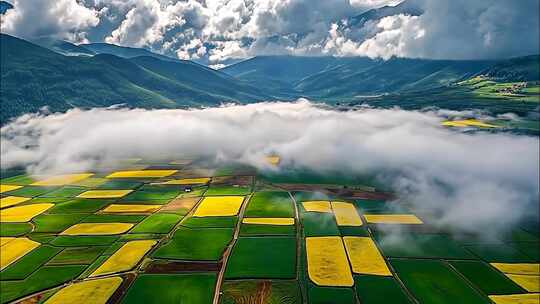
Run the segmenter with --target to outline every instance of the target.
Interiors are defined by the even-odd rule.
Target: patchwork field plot
[[[233,233],[233,229],[229,228],[211,228],[206,229],[202,228],[197,229],[193,229],[182,227],[177,230],[170,241],[161,247],[155,252],[154,257],[159,258],[177,260],[208,261],[216,261],[220,259],[226,247],[232,239]]]
[[[127,271],[133,268],[145,255],[156,243],[156,241],[150,240],[143,240],[139,241],[135,241],[127,242],[89,276],[97,276]]]
[[[245,213],[245,217],[255,218],[253,217],[272,218],[290,218],[294,217],[294,206],[288,192],[269,191],[264,191],[262,192],[256,192],[249,200]]]
[[[391,273],[386,264],[384,259],[378,250],[372,239],[368,237],[353,237],[347,236],[343,238],[349,260],[351,264],[353,272],[359,274],[367,274],[385,276],[391,276]]]
[[[404,290],[394,278],[385,276],[361,275],[354,275],[356,293],[361,303],[372,304],[384,303],[405,304],[412,303],[408,296],[406,294]]]
[[[14,207],[6,209],[0,210],[0,222],[28,222],[34,217],[42,213],[53,206],[53,204],[42,203],[44,204],[34,204]]]
[[[201,202],[199,206],[195,211],[194,216],[199,217],[226,216],[232,216],[237,215],[242,204],[244,200],[244,196],[216,196],[214,197],[205,197]]]
[[[353,285],[353,279],[341,237],[308,237],[306,240],[306,245],[308,272],[311,281],[320,286],[340,286],[349,287]]]
[[[429,210],[415,210],[390,200],[391,194],[379,191],[381,185],[354,184],[357,179],[344,177],[323,177],[311,174],[261,175],[253,168],[235,164],[214,168],[194,160],[175,164],[168,162],[127,162],[125,167],[51,176],[15,175],[0,179],[0,303],[98,303],[277,304],[365,304],[452,303],[539,304],[540,264],[538,225],[527,223],[510,229],[495,242],[482,242],[468,235],[459,235],[432,227]],[[279,161],[269,166],[281,166]]]
[[[461,279],[459,275],[442,262],[433,260],[392,260],[391,264],[396,270],[398,275],[403,281],[407,289],[422,303],[489,303],[489,299],[486,296],[482,295]]]
[[[490,295],[507,294],[514,294],[523,293],[524,289],[520,287],[495,269],[484,262],[472,260],[473,261],[451,261],[450,265],[486,294]]]
[[[128,290],[126,296],[121,303],[154,303],[159,304],[178,303],[181,298],[181,303],[190,304],[197,304],[212,303],[216,281],[216,275],[209,273],[201,273],[199,274],[186,274],[164,275],[144,274],[139,276]]]
[[[49,304],[76,303],[89,303],[90,300],[94,303],[106,303],[107,301],[122,282],[121,277],[113,277],[109,278],[106,278],[81,282],[69,286],[62,289],[51,297],[45,303]]]
[[[262,303],[293,304],[302,302],[302,297],[300,287],[297,281],[279,280],[236,280],[234,281],[225,281],[222,286],[222,290],[223,294],[220,298],[220,304]]]
[[[242,237],[237,240],[227,264],[225,275],[225,279],[254,278],[279,279],[294,279],[296,276],[296,239],[292,237]]]
[[[43,179],[40,178],[36,181],[31,184],[33,186],[60,186],[72,184],[83,180],[92,176],[92,173],[82,173],[80,174],[69,174],[54,176]]]

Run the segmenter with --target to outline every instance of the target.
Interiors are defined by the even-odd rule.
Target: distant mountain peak
[[[131,58],[143,56],[147,56],[156,58],[162,60],[168,61],[181,62],[182,60],[164,55],[155,53],[145,48],[137,48],[122,46],[114,44],[105,43],[101,42],[102,43],[97,43],[81,44],[78,46],[88,49],[97,54],[112,54],[120,57],[127,58]]]
[[[418,16],[422,15],[424,12],[417,0],[405,0],[394,6],[385,6],[378,8],[369,10],[361,14],[347,19],[340,24],[340,28],[350,28],[355,27],[359,28],[363,27],[366,22],[371,21],[379,20],[385,17],[403,14],[403,15]]]

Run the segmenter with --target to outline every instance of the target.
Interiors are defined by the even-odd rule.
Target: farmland
[[[397,203],[389,190],[367,178],[318,176],[302,173],[294,175],[262,172],[244,165],[229,164],[218,168],[208,168],[204,161],[190,159],[170,161],[129,160],[117,167],[51,176],[31,176],[19,171],[2,172],[0,202],[1,269],[0,273],[1,303],[83,303],[146,303],[230,304],[251,303],[338,303],[342,304],[411,303],[539,303],[539,285],[540,268],[538,225],[518,224],[509,233],[488,241],[433,226],[429,210],[415,210],[412,205]],[[280,166],[275,156],[268,160],[270,166]],[[395,239],[394,230],[400,230],[399,238]]]

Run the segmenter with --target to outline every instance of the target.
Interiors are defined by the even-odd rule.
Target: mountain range
[[[2,106],[1,121],[24,113],[37,111],[47,105],[51,111],[63,111],[75,107],[87,108],[109,106],[117,104],[126,104],[131,107],[154,108],[174,108],[192,106],[216,105],[225,102],[253,102],[270,98],[263,91],[239,81],[227,74],[189,61],[171,60],[163,60],[148,56],[125,58],[106,53],[89,56],[66,56],[54,51],[6,34],[0,34],[0,63],[1,77],[0,102]],[[71,45],[55,43],[56,48]]]
[[[215,70],[191,61],[181,60],[153,53],[145,49],[124,47],[103,43],[82,44],[78,45],[54,39],[36,39],[31,42],[4,34],[0,34],[1,74],[0,102],[2,106],[0,118],[1,122],[24,113],[34,112],[47,105],[51,111],[63,111],[75,107],[87,108],[125,104],[130,107],[155,108],[171,108],[218,105],[225,102],[246,103],[267,100],[292,100],[302,97],[332,103],[344,101],[353,102],[372,96],[428,94],[432,91],[451,90],[454,83],[479,75],[483,75],[504,81],[538,81],[540,59],[538,55],[501,60],[481,61],[432,60],[420,59],[394,58],[388,60],[372,59],[365,57],[322,57],[260,56],[245,60],[219,70]]]

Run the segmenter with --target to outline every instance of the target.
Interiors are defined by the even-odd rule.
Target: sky
[[[133,47],[143,47],[159,53],[183,59],[190,59],[216,67],[241,59],[259,55],[362,56],[387,59],[393,56],[404,57],[444,59],[472,59],[505,58],[539,53],[539,22],[540,0],[408,0],[405,6],[421,13],[411,13],[410,9],[397,9],[388,14],[356,24],[353,17],[375,8],[398,5],[400,0],[8,0],[15,6],[1,18],[1,32],[28,39],[39,37],[53,37],[77,43],[104,42]]]

